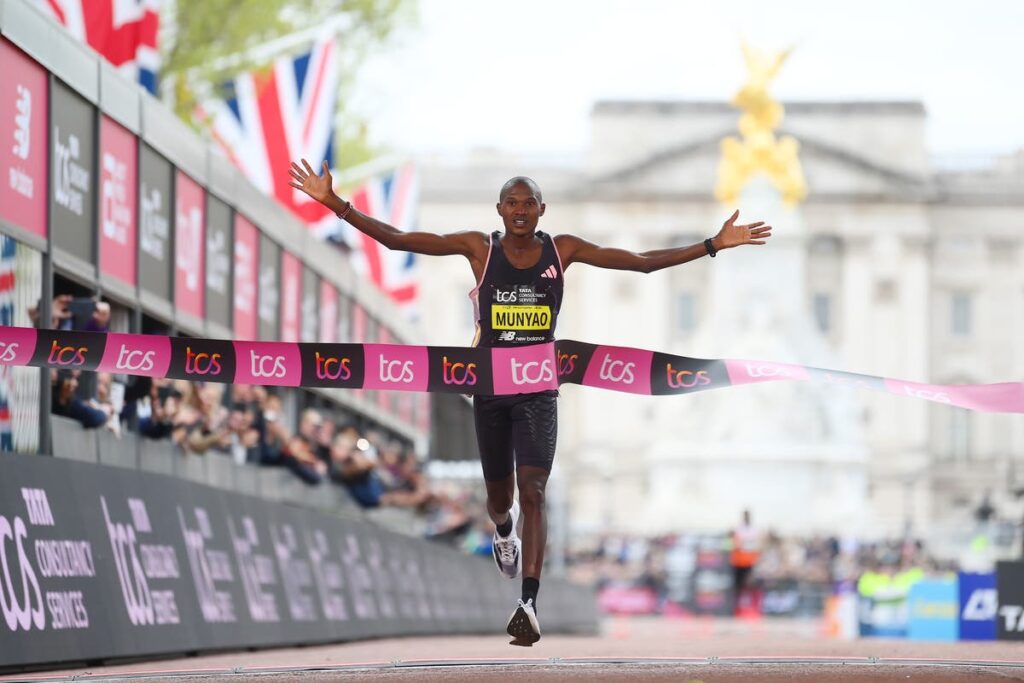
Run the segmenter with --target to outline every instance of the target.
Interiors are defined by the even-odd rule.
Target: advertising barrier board
[[[3,454],[0,465],[0,668],[231,648],[303,644],[422,633],[501,632],[518,596],[518,585],[499,578],[491,562],[424,541],[387,532],[371,524],[257,499],[162,475],[50,457]],[[553,579],[546,581],[545,632],[595,629],[596,603],[590,590]]]

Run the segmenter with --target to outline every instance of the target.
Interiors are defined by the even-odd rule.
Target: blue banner
[[[995,573],[959,573],[960,624],[960,640],[996,640],[996,621],[998,601]]]
[[[947,641],[957,641],[959,633],[959,621],[960,605],[957,579],[952,577],[947,579],[929,579],[920,581],[911,587],[908,600],[909,604],[909,615],[908,638],[916,640]]]

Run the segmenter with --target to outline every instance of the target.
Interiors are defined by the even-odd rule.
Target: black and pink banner
[[[245,384],[502,395],[551,390],[568,383],[642,395],[687,394],[721,387],[782,380],[803,381],[871,389],[978,411],[1024,413],[1024,382],[971,385],[936,385],[770,361],[731,359],[698,359],[646,350],[563,340],[547,344],[505,348],[433,347],[378,343],[301,343],[216,340],[131,334],[71,332],[0,326],[0,363]]]

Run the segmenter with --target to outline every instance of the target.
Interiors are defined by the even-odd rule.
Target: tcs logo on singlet
[[[462,362],[450,362],[447,356],[443,356],[442,361],[442,378],[445,384],[464,385],[472,386],[476,384],[478,379],[475,371],[477,367],[477,363],[473,362],[466,363]]]
[[[668,386],[673,389],[692,388],[699,386],[706,386],[711,384],[711,379],[705,370],[696,371],[686,370],[676,370],[671,363],[666,363],[666,377]]]
[[[352,378],[351,366],[352,360],[347,357],[339,357],[323,355],[317,350],[314,357],[316,377],[321,380],[339,380],[346,381]]]
[[[48,364],[64,367],[79,367],[85,364],[86,360],[86,355],[89,350],[87,346],[67,346],[60,344],[57,340],[53,340],[47,360]]]
[[[537,384],[551,382],[555,379],[555,371],[551,360],[521,362],[514,358],[511,358],[510,363],[512,382],[517,385]]]

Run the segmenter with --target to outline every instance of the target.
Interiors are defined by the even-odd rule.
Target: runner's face
[[[535,232],[540,216],[544,215],[545,205],[539,202],[532,189],[527,184],[520,184],[513,187],[497,206],[498,213],[502,217],[506,233],[518,237],[529,237]]]

